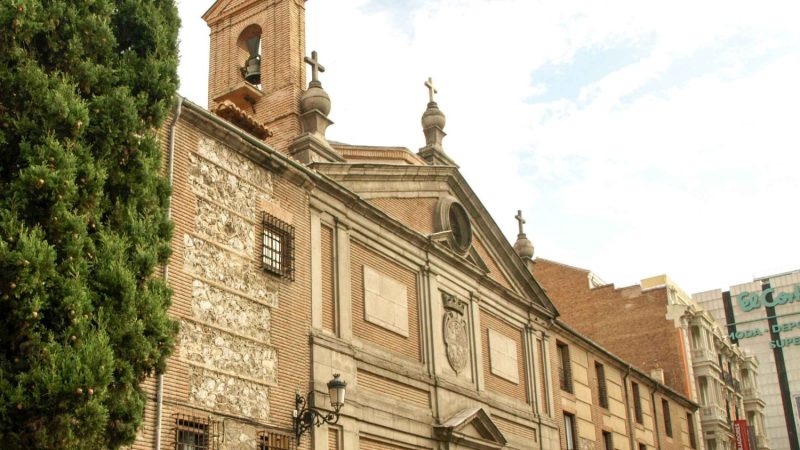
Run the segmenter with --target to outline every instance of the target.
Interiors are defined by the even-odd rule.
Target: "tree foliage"
[[[168,213],[169,187],[160,174],[161,158],[157,132],[167,115],[177,86],[177,10],[172,0],[1,0],[0,5],[0,448],[92,449],[115,448],[132,441],[141,422],[145,397],[140,386],[147,375],[163,370],[172,347],[177,324],[166,316],[170,292],[155,270],[168,259],[171,228]]]

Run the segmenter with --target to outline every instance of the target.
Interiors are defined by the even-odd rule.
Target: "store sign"
[[[740,308],[745,312],[751,311],[761,307],[773,307],[789,303],[800,302],[800,285],[795,285],[794,292],[783,292],[772,296],[772,300],[767,298],[768,294],[774,294],[774,288],[769,288],[759,292],[753,292],[745,291],[740,293],[735,297]]]
[[[751,450],[749,437],[748,428],[745,420],[735,420],[734,423],[734,428],[736,443],[736,450]]]

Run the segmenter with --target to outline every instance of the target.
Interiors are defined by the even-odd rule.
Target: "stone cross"
[[[438,93],[433,84],[431,76],[430,78],[429,76],[426,82],[425,81],[425,85],[428,89],[429,93],[429,102],[434,102],[434,94]]]
[[[524,234],[523,230],[523,226],[526,222],[523,218],[521,212],[521,210],[518,210],[518,214],[515,217],[519,224],[519,233],[520,235]]]
[[[307,57],[304,58],[304,61],[312,67],[312,82],[318,82],[318,72],[325,72],[325,68],[319,63],[317,53],[316,51],[312,51],[311,58]]]

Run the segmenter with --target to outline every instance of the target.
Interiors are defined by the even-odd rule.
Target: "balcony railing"
[[[714,405],[708,406],[701,406],[701,420],[704,422],[711,422],[715,421],[720,422],[727,423],[727,417],[724,410],[720,406]]]
[[[760,397],[760,393],[759,390],[752,386],[745,386],[741,391],[744,399],[752,399]]]
[[[694,363],[697,364],[709,363],[716,366],[718,363],[717,359],[714,353],[710,350],[701,348],[693,350],[693,355]]]

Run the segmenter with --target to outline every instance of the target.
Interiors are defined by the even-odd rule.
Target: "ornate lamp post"
[[[334,374],[333,378],[327,384],[330,401],[333,412],[325,412],[318,409],[314,406],[314,393],[312,389],[304,398],[299,392],[296,395],[296,407],[293,413],[293,419],[294,431],[298,442],[303,433],[316,426],[320,426],[324,424],[336,424],[340,416],[339,411],[344,406],[346,389],[346,382],[340,379],[338,374]]]

